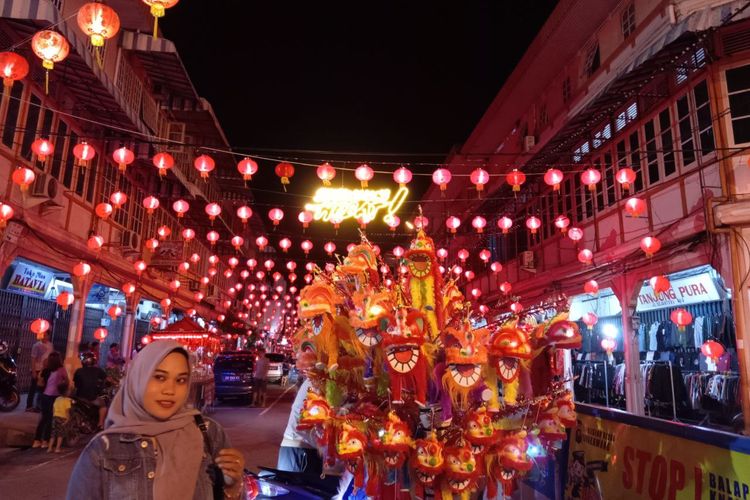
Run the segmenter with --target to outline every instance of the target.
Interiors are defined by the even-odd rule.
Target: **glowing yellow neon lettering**
[[[341,221],[349,218],[362,219],[368,222],[375,219],[379,211],[383,211],[385,217],[394,215],[404,203],[408,194],[408,188],[400,187],[391,198],[391,189],[370,190],[364,189],[326,188],[318,188],[313,198],[313,202],[305,205],[305,209],[313,213],[314,220],[328,222],[332,220]]]

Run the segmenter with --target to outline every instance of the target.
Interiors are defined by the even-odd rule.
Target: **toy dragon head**
[[[368,277],[377,279],[377,257],[372,246],[366,243],[362,243],[353,247],[344,260],[337,268],[338,272],[344,275],[353,276],[364,274],[368,274]]]
[[[566,428],[572,428],[576,425],[577,417],[574,403],[572,399],[572,394],[568,392],[553,403],[557,410],[557,415],[562,425]]]
[[[355,330],[356,335],[359,341],[366,347],[372,347],[380,343],[382,338],[380,331],[380,321],[386,317],[393,310],[391,297],[389,293],[384,292],[357,291],[352,296],[354,308],[349,311],[349,320],[351,325]]]
[[[461,446],[445,447],[444,454],[447,467],[445,473],[447,484],[451,491],[455,493],[460,493],[465,491],[472,487],[479,472],[477,468],[476,460],[471,450],[467,445]]]
[[[408,426],[397,416],[395,412],[389,412],[387,420],[383,428],[379,429],[372,443],[373,447],[377,450],[383,453],[386,466],[393,468],[400,467],[404,462],[412,443],[411,432]]]
[[[424,439],[420,439],[415,442],[415,448],[411,460],[412,468],[415,472],[416,477],[419,482],[426,486],[432,486],[436,478],[443,470],[445,466],[443,455],[443,444],[438,441],[433,431]]]
[[[367,438],[364,433],[355,427],[345,422],[342,425],[337,438],[336,445],[336,450],[337,456],[341,459],[349,461],[355,461],[363,457],[365,448],[367,442]]]
[[[454,281],[450,281],[443,288],[443,304],[445,321],[447,325],[453,320],[458,320],[464,311],[464,297],[460,290]]]
[[[465,437],[472,447],[472,452],[476,455],[483,453],[487,447],[496,441],[498,436],[493,426],[492,420],[483,406],[470,412],[467,416],[465,427]]]
[[[419,230],[416,237],[411,241],[410,248],[405,254],[406,263],[411,276],[418,278],[424,278],[431,274],[437,272],[437,265],[434,241],[421,230]]]
[[[303,288],[300,293],[299,312],[300,319],[308,319],[312,320],[312,330],[314,335],[319,335],[324,326],[324,316],[331,318],[335,313],[336,309],[336,305],[339,301],[335,292],[332,287],[324,283],[317,282]]]
[[[544,336],[536,340],[543,346],[553,346],[559,349],[580,349],[582,345],[582,338],[578,326],[575,322],[569,321],[567,313],[561,313],[552,319],[546,326]]]
[[[400,308],[395,315],[387,316],[387,328],[383,337],[383,345],[386,351],[386,358],[391,368],[399,373],[408,373],[416,366],[420,355],[420,347],[425,341],[426,320],[420,311],[412,309]]]
[[[487,362],[487,350],[485,344],[489,331],[483,328],[472,330],[469,324],[464,321],[458,328],[448,327],[444,333],[444,339],[446,362],[451,377],[454,383],[460,387],[468,389],[475,386],[480,382],[482,366]]]
[[[512,327],[504,327],[493,334],[490,343],[489,350],[490,354],[494,360],[498,374],[503,382],[511,382],[517,379],[520,371],[520,360],[525,359],[531,359],[532,355],[532,351],[528,336],[523,330]]]
[[[537,423],[540,430],[540,439],[547,443],[564,440],[567,436],[564,427],[561,422],[556,408],[551,408],[540,413],[537,419]]]
[[[527,445],[526,441],[527,433],[525,430],[511,431],[502,438],[499,444],[498,452],[499,462],[505,473],[500,476],[505,479],[511,479],[516,472],[526,472],[531,469],[532,463],[530,459],[527,455]],[[505,478],[508,474],[510,477]]]
[[[306,430],[318,425],[323,424],[329,420],[331,416],[331,408],[323,397],[312,391],[308,391],[307,396],[303,403],[303,407],[300,412],[300,417],[297,430]]]

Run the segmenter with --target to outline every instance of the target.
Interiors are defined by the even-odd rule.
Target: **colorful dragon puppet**
[[[395,314],[387,317],[387,327],[384,333],[382,342],[385,352],[391,387],[391,398],[394,403],[403,403],[402,390],[406,384],[410,384],[415,393],[414,399],[417,404],[424,406],[426,399],[428,371],[428,362],[421,348],[425,341],[426,323],[424,315],[418,310],[403,308],[399,308]]]
[[[436,255],[434,242],[420,229],[410,245],[410,249],[404,254],[409,276],[408,281],[408,294],[413,308],[421,310],[427,321],[428,326],[427,330],[429,340],[434,341],[438,336],[443,326],[442,308],[443,304],[440,294],[442,293],[442,279]]]
[[[388,415],[387,419],[383,427],[378,430],[372,441],[372,448],[383,455],[384,461],[387,468],[399,468],[405,461],[412,444],[411,432],[407,424],[398,417],[395,412],[391,411]]]
[[[491,398],[488,403],[491,411],[499,409],[497,386],[497,379],[502,380],[505,403],[515,404],[518,392],[518,381],[522,363],[532,358],[532,351],[528,337],[524,331],[511,324],[502,327],[492,335],[489,345],[490,364],[486,372],[486,382],[491,391]]]
[[[309,320],[316,347],[316,352],[328,354],[328,371],[337,369],[338,363],[339,344],[335,333],[334,322],[334,317],[336,313],[336,306],[340,301],[332,286],[321,282],[316,282],[307,286],[300,291],[299,316],[301,320]]]
[[[349,312],[349,321],[354,330],[357,339],[361,347],[362,355],[365,359],[365,381],[369,380],[375,375],[374,368],[380,365],[380,350],[376,348],[382,340],[382,332],[387,326],[387,316],[393,309],[393,303],[390,292],[378,292],[367,289],[366,290],[354,292],[352,296],[353,307]],[[382,323],[385,319],[386,323]]]
[[[344,422],[339,431],[336,443],[336,454],[338,458],[344,461],[347,469],[354,477],[354,486],[356,490],[361,489],[364,485],[365,472],[364,461],[364,457],[367,441],[367,437],[362,431],[346,422]]]
[[[432,488],[435,484],[438,477],[443,471],[445,466],[443,455],[443,443],[438,440],[434,432],[432,432],[423,439],[416,440],[413,453],[410,460],[411,468],[417,481],[421,487]]]
[[[349,251],[342,264],[337,267],[339,274],[352,279],[355,291],[359,291],[365,283],[370,283],[371,286],[377,286],[379,282],[379,276],[377,268],[377,256],[372,246],[367,241],[355,246]]]
[[[496,482],[499,481],[502,486],[505,495],[511,495],[515,487],[517,476],[528,472],[533,464],[527,454],[527,445],[526,438],[528,433],[524,430],[509,431],[501,439],[495,452],[488,460],[487,498],[493,498],[497,496]]]
[[[445,346],[446,368],[442,378],[443,389],[448,393],[454,406],[465,409],[468,405],[470,391],[478,386],[482,381],[482,368],[487,363],[488,357],[485,342],[489,334],[488,330],[483,328],[472,330],[468,321],[463,321],[458,328],[447,327],[443,335],[443,342]]]
[[[532,377],[533,395],[542,395],[547,393],[554,378],[563,375],[563,364],[558,352],[559,350],[574,349],[581,349],[582,339],[577,323],[568,320],[568,315],[566,311],[557,315],[547,322],[540,325],[535,329],[533,343],[536,349],[531,368]]]
[[[468,500],[471,492],[476,486],[476,480],[480,472],[477,466],[475,458],[470,448],[465,443],[464,445],[445,447],[444,452],[445,461],[447,466],[441,482],[441,492],[443,500],[453,500],[453,494],[459,494],[462,500]]]

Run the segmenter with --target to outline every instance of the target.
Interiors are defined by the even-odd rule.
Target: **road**
[[[257,471],[259,465],[275,467],[280,443],[296,388],[292,386],[285,389],[270,384],[266,408],[256,408],[234,405],[227,403],[216,406],[214,412],[209,415],[224,426],[233,445],[244,453],[248,470]],[[4,500],[55,500],[64,499],[68,480],[82,447],[74,449],[65,449],[58,455],[30,448],[8,448],[0,449],[0,498]]]

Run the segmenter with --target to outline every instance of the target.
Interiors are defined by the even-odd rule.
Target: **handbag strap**
[[[203,436],[205,451],[211,459],[213,470],[212,478],[213,480],[213,494],[215,500],[224,499],[224,494],[223,490],[224,486],[224,479],[222,471],[213,462],[213,451],[210,438],[208,434],[208,429],[206,423],[200,414],[194,415],[194,419]]]

